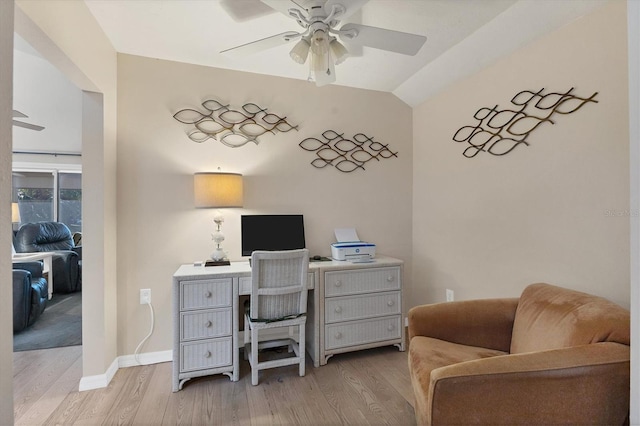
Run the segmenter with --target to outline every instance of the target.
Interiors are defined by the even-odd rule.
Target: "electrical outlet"
[[[451,289],[446,289],[446,300],[447,302],[451,302],[454,301],[454,291]]]
[[[151,289],[140,289],[140,304],[150,304],[151,302]]]

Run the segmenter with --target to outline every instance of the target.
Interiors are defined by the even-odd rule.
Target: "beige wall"
[[[640,210],[640,2],[633,0],[628,0],[627,5],[629,82],[630,154],[630,192],[630,208]],[[635,341],[640,329],[640,218],[631,216],[630,220],[631,258],[631,326],[632,339]],[[634,343],[631,348],[631,387],[630,424],[640,424],[640,367],[640,346]]]
[[[12,294],[12,274],[10,266],[10,260],[9,241],[11,241],[10,209],[11,197],[11,164],[12,130],[11,118],[12,102],[13,45],[13,14],[14,6],[13,2],[4,1],[0,3],[0,152],[0,291],[5,295]],[[13,366],[13,342],[12,297],[1,297],[0,302],[0,424],[5,425],[13,424],[13,393],[12,388]]]
[[[240,258],[240,215],[256,213],[303,213],[305,220],[307,246],[313,254],[329,255],[334,227],[355,226],[361,238],[377,243],[378,252],[404,259],[410,272],[411,240],[411,192],[412,142],[411,109],[391,94],[334,86],[319,88],[306,82],[124,55],[118,55],[118,338],[120,355],[132,354],[149,329],[148,308],[139,304],[139,289],[151,288],[156,320],[155,332],[143,348],[142,353],[171,349],[171,277],[180,264],[205,259],[212,251],[213,209],[194,209],[192,175],[196,172],[221,170],[243,173],[245,185],[244,208],[226,210],[223,228],[226,238],[223,246],[232,260]],[[196,108],[209,97],[239,108],[244,103],[253,102],[299,126],[299,131],[262,136],[259,146],[252,143],[240,148],[230,148],[212,140],[199,144],[190,141],[185,134],[189,128],[171,117],[181,108]],[[365,171],[342,173],[333,168],[316,169],[310,164],[314,156],[297,145],[306,137],[316,137],[329,128],[352,135],[361,131],[399,152],[398,157],[368,164]],[[410,286],[409,271],[406,275],[406,286]]]
[[[446,288],[454,289],[457,300],[484,297],[517,296],[528,283],[544,281],[604,296],[624,306],[629,307],[629,218],[624,214],[629,208],[629,141],[626,48],[626,6],[624,2],[613,2],[603,8],[554,32],[432,98],[414,110],[414,161],[413,262],[414,304],[444,301]],[[460,127],[474,124],[473,115],[480,107],[507,107],[515,94],[523,90],[565,91],[572,87],[578,95],[588,96],[597,91],[598,104],[589,104],[573,114],[553,116],[556,124],[543,124],[529,135],[530,146],[520,146],[504,157],[481,153],[471,160],[462,156],[466,144],[453,142],[452,137]]]
[[[61,71],[79,88],[86,91],[98,92],[103,95],[87,93],[83,94],[83,191],[85,201],[83,205],[83,323],[83,376],[102,375],[117,356],[116,339],[116,237],[115,191],[116,115],[116,55],[115,51],[84,3],[79,1],[48,0],[44,1],[16,1],[16,31],[48,60]]]

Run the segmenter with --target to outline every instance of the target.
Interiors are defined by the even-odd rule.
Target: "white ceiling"
[[[434,82],[428,71],[446,52],[457,51],[460,58],[452,71],[462,77],[479,66],[486,66],[481,59],[463,63],[465,56],[478,56],[478,51],[465,52],[463,48],[477,50],[470,41],[472,34],[491,38],[484,59],[494,60],[497,54],[507,54],[523,44],[588,12],[605,0],[370,0],[348,21],[427,36],[427,41],[417,55],[412,57],[371,48],[351,49],[354,55],[336,67],[337,85],[392,92],[413,106],[434,91]],[[298,24],[291,18],[272,10],[257,0],[84,0],[117,52],[135,55],[249,72],[306,80],[308,75],[308,65],[299,65],[290,59],[288,53],[294,43],[273,48],[247,57],[238,58],[219,54],[222,50],[286,31],[300,31]],[[236,13],[235,20],[228,11]]]

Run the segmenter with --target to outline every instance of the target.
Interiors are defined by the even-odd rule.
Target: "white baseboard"
[[[104,374],[91,376],[83,376],[80,381],[79,386],[79,391],[83,391],[107,387],[113,377],[118,369],[118,359],[116,358],[112,363]]]
[[[127,355],[118,357],[118,364],[119,368],[123,368],[143,365],[147,365],[172,361],[173,355],[173,350],[167,350],[165,351],[146,353],[139,354],[136,359],[136,355]]]
[[[79,391],[85,391],[107,387],[119,368],[124,368],[128,367],[153,364],[172,361],[173,354],[172,350],[139,354],[136,359],[136,355],[125,355],[116,358],[104,374],[89,376],[83,376],[80,381],[79,386]]]
[[[173,358],[173,350],[143,353],[137,356],[133,355],[124,355],[116,358],[104,374],[82,377],[79,386],[79,391],[83,391],[103,388],[107,387],[119,368],[125,368],[134,366],[147,365],[166,362],[171,362]],[[261,338],[266,337],[271,339],[288,337],[287,330],[266,330],[261,333]],[[244,348],[244,343],[243,332],[239,332],[238,344],[240,348]]]

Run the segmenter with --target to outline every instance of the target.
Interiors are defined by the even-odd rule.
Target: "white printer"
[[[354,228],[339,228],[334,231],[338,242],[331,244],[331,255],[334,260],[342,261],[363,262],[371,262],[375,257],[376,244],[360,241]]]

